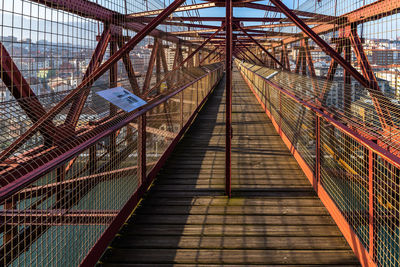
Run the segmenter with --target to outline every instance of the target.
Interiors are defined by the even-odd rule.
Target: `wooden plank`
[[[289,216],[298,215],[306,216],[311,215],[323,215],[321,216],[329,215],[328,211],[323,207],[301,207],[269,206],[267,209],[263,206],[202,206],[180,205],[164,205],[156,206],[148,205],[136,211],[136,214],[160,214],[173,215],[177,214],[192,215],[258,215],[280,215],[278,216],[285,215]]]
[[[234,189],[233,195],[235,198],[238,197],[242,198],[243,197],[253,198],[258,197],[264,197],[287,198],[307,198],[312,196],[316,196],[315,192],[311,190],[294,190],[290,191],[276,190],[267,190],[269,191],[261,190],[249,189],[247,190],[239,187]],[[224,191],[219,189],[217,190],[208,189],[202,190],[188,190],[184,191],[174,190],[156,190],[156,188],[153,188],[155,194],[160,197],[169,197],[173,198],[188,197],[214,196],[225,196]]]
[[[308,264],[353,264],[357,263],[353,253],[347,250],[324,250],[320,251],[314,250],[241,250],[201,249],[116,249],[109,255],[108,260],[114,262],[122,263],[126,262],[149,263],[189,263],[218,264]]]
[[[276,170],[266,170],[265,173],[261,172],[257,172],[253,171],[244,173],[239,171],[232,174],[232,182],[243,182],[255,184],[262,183],[263,181],[267,182],[270,180],[282,180],[295,181],[301,183],[305,182],[303,180],[298,178],[303,178],[302,174],[293,173],[283,174],[276,174],[272,172]],[[204,181],[213,182],[216,180],[224,180],[225,177],[222,173],[217,175],[210,176],[210,174],[204,173],[182,173],[178,171],[173,171],[169,172],[165,172],[163,174],[170,173],[170,177],[164,177],[156,183],[161,183],[166,182],[170,180],[174,180],[179,183],[178,179],[190,180],[194,179],[200,182]],[[291,170],[285,170],[288,172]]]
[[[166,224],[199,224],[203,225],[210,224],[235,225],[263,225],[267,227],[267,225],[295,225],[302,227],[305,225],[334,225],[334,222],[329,215],[323,216],[306,216],[300,215],[296,216],[260,215],[209,215],[205,214],[201,215],[185,215],[155,214],[147,215],[137,214],[133,220],[135,223],[142,224],[150,224],[154,222],[162,222]]]
[[[305,225],[301,227],[297,225],[287,225],[283,227],[279,225],[268,225],[268,228],[263,225],[231,225],[227,226],[222,224],[203,225],[199,224],[198,225],[188,224],[184,225],[174,224],[139,224],[137,225],[128,225],[123,230],[123,235],[131,235],[133,240],[136,236],[157,235],[168,236],[172,235],[191,236],[195,235],[208,236],[238,236],[242,237],[261,236],[278,236],[282,238],[289,236],[294,237],[342,237],[341,233],[335,225]]]
[[[275,180],[269,176],[267,179],[265,177],[255,178],[249,175],[242,178],[244,179],[236,178],[232,179],[232,184],[236,185],[247,186],[253,186],[253,188],[257,188],[258,185],[261,189],[262,188],[269,185],[272,186],[288,186],[292,187],[299,186],[307,186],[310,184],[306,181],[304,181],[297,178],[284,178],[276,176]],[[224,185],[225,180],[223,176],[218,178],[214,177],[202,178],[204,179],[198,178],[199,179],[186,177],[184,178],[173,178],[163,179],[158,181],[157,184],[170,185],[172,186],[177,185],[190,185],[194,186],[217,185]],[[201,188],[200,186],[195,188]]]
[[[155,186],[156,190],[170,190],[175,191],[188,190],[192,190],[199,189],[197,190],[212,189],[222,189],[225,187],[221,184],[217,185],[200,184],[198,185],[182,184],[177,184],[173,186],[169,185],[162,184]],[[309,185],[307,184],[300,185],[280,184],[272,184],[267,186],[271,189],[280,190],[284,188],[287,190],[299,190],[309,189]],[[243,185],[239,183],[235,183],[235,184],[231,186],[240,187],[245,187],[248,189],[257,189],[261,190],[265,189],[266,185],[251,184],[246,186],[247,185]]]
[[[116,248],[142,248],[177,249],[175,248],[184,249],[273,249],[320,250],[340,250],[347,249],[347,244],[344,238],[332,237],[313,237],[312,240],[308,237],[286,237],[284,238],[275,236],[182,236],[178,233],[176,236],[167,236],[169,237],[149,235],[144,238],[133,238],[130,236],[123,236],[116,242],[112,246]]]
[[[234,71],[233,105],[232,174],[233,196],[229,199],[224,195],[225,151],[225,108],[224,87],[223,82],[216,90],[159,174],[148,195],[125,225],[101,261],[104,266],[168,266],[172,265],[191,266],[245,266],[252,265],[283,266],[287,265],[308,266],[338,265],[343,266],[358,266],[357,260],[332,219],[318,198],[296,162],[238,73]]]
[[[244,206],[242,205],[251,206],[262,206],[266,208],[270,206],[288,206],[299,207],[297,206],[306,207],[323,207],[322,203],[318,199],[314,198],[250,198],[246,197],[238,198],[230,198],[215,196],[217,197],[189,197],[171,198],[167,197],[163,198],[155,196],[150,195],[143,201],[147,205],[151,205],[155,206],[160,205],[180,205],[203,206],[223,206],[227,205],[232,206]]]

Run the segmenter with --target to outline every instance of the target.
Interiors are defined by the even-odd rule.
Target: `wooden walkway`
[[[237,70],[233,74],[233,125],[234,129],[232,163],[232,187],[233,197],[229,200],[224,195],[224,89],[223,81],[208,101],[189,131],[181,141],[144,200],[113,242],[101,261],[106,266],[169,266],[174,264],[187,266],[252,265],[328,265],[357,266],[358,261],[326,210],[316,196],[304,175],[276,132]]]

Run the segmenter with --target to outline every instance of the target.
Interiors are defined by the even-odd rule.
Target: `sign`
[[[275,71],[275,72],[267,76],[266,75],[266,79],[270,79],[276,75],[277,73],[278,75],[278,71]]]
[[[96,92],[96,94],[113,104],[119,108],[127,112],[130,112],[146,104],[147,102],[122,87],[117,87],[109,89],[108,89],[101,91]]]

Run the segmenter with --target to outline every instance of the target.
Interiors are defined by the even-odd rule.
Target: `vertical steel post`
[[[185,90],[181,91],[180,96],[180,129],[182,129],[184,124],[184,91]]]
[[[110,68],[109,77],[109,84],[110,88],[113,88],[117,86],[118,74],[118,64],[117,62],[113,64],[112,64]],[[116,153],[116,148],[117,146],[116,141],[117,137],[115,132],[113,132],[109,137],[109,143],[110,157],[115,157]],[[110,45],[110,57],[112,57],[117,51],[117,44],[114,40],[109,43]],[[112,104],[110,102],[109,107],[110,116],[114,116],[117,112],[117,107]]]
[[[351,78],[350,74],[348,70],[344,69],[344,81],[343,90],[344,108],[344,112],[345,116],[350,116],[351,114],[351,102],[352,98],[351,94],[352,94],[351,82]],[[351,64],[351,49],[350,44],[347,40],[344,46],[344,59]]]
[[[65,198],[65,187],[61,187],[61,189],[58,189],[56,195],[55,200],[56,198],[56,203],[58,203],[58,207],[61,208],[64,206]],[[63,164],[56,170],[57,178],[57,182],[62,182],[65,180],[66,174],[66,166],[67,165]]]
[[[283,92],[279,91],[279,125],[278,123],[279,127],[279,134],[281,134],[282,130],[282,125],[281,127],[282,123],[282,93]]]
[[[138,122],[138,158],[137,162],[138,166],[138,170],[137,174],[141,185],[142,184],[144,183],[146,179],[146,114],[143,114],[143,115],[139,117]]]
[[[226,0],[226,18],[225,22],[226,32],[225,60],[226,74],[226,145],[225,152],[226,160],[225,164],[226,186],[225,188],[226,194],[229,198],[231,195],[231,146],[232,130],[231,125],[232,109],[232,15],[233,11],[232,4],[232,0]]]
[[[296,64],[294,72],[298,74],[302,63],[302,59],[301,61],[303,55],[302,54],[302,50],[299,46],[299,48],[296,55]]]
[[[159,41],[158,40],[159,44],[158,46],[159,48],[157,52],[156,59],[156,83],[158,84],[160,82],[161,78],[161,55],[160,50],[161,42]],[[161,91],[161,86],[158,86],[157,89],[157,96]]]
[[[315,172],[313,182],[313,187],[316,192],[318,192],[318,184],[320,180],[321,172],[321,117],[317,116],[316,115],[315,124],[315,137],[316,143],[315,147],[316,151],[315,150],[316,155],[315,166]]]
[[[375,166],[376,154],[370,149],[368,149],[368,159],[369,177],[368,182],[369,204],[369,253],[371,258],[373,259],[374,257],[374,189]]]

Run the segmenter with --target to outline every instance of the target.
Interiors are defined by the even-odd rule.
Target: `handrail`
[[[325,110],[320,109],[314,104],[301,98],[291,91],[290,84],[287,89],[274,82],[275,78],[264,77],[261,73],[270,73],[268,68],[261,67],[254,70],[254,65],[249,67],[237,60],[235,61],[244,79],[265,111],[280,136],[291,152],[332,217],[363,266],[383,266],[388,263],[393,263],[398,261],[397,251],[400,246],[400,240],[394,236],[389,242],[387,238],[396,232],[400,223],[399,214],[400,199],[398,190],[399,186],[398,175],[400,171],[400,158],[390,151],[386,150],[379,145],[379,140],[371,140],[362,135],[363,128],[359,128],[355,131]]]
[[[317,116],[322,117],[337,127],[341,131],[347,134],[361,143],[373,151],[373,152],[389,161],[393,164],[400,168],[400,158],[393,153],[389,151],[384,149],[372,141],[359,134],[339,121],[333,118],[333,113],[331,116],[326,114],[327,113],[317,108],[312,104],[299,98],[292,93],[276,84],[266,78],[255,72],[253,73],[264,80],[264,81],[295,101],[308,109],[313,111]],[[250,71],[250,69],[242,65],[240,65]]]
[[[32,262],[31,252],[37,255],[35,262],[46,257],[60,265],[94,265],[124,222],[135,207],[182,136],[191,124],[204,103],[222,77],[224,64],[218,63],[199,72],[189,81],[173,91],[169,91],[139,109],[129,113],[118,112],[111,118],[97,120],[96,124],[88,122],[87,132],[83,132],[81,140],[71,139],[68,144],[62,144],[58,147],[51,147],[41,152],[45,157],[38,153],[34,155],[30,171],[0,189],[0,203],[4,209],[0,231],[3,235],[3,244],[0,248],[0,262],[4,265]],[[73,237],[69,242],[66,238],[58,240],[63,247],[50,244],[52,239],[45,237],[65,230],[65,237]],[[69,250],[78,249],[79,257],[67,259],[57,256],[64,250],[63,246],[69,246]],[[83,225],[90,225],[87,238],[82,236]],[[80,238],[85,238],[84,243],[74,244],[73,242],[81,242]],[[13,219],[13,214],[18,214],[18,220]],[[19,169],[28,166],[20,164]],[[74,227],[62,227],[65,225],[74,225]],[[38,242],[43,243],[37,248]]]
[[[122,120],[111,127],[102,131],[95,136],[87,140],[75,147],[70,149],[61,155],[40,167],[34,170],[5,186],[0,189],[0,203],[4,202],[9,197],[16,192],[24,188],[28,185],[34,182],[46,173],[56,168],[61,164],[77,155],[88,148],[93,145],[101,139],[108,136],[112,133],[130,123],[153,108],[164,103],[169,99],[208,75],[220,70],[223,66],[221,66],[203,75],[174,91],[151,101],[139,109],[121,115]],[[117,117],[116,120],[120,118]]]

